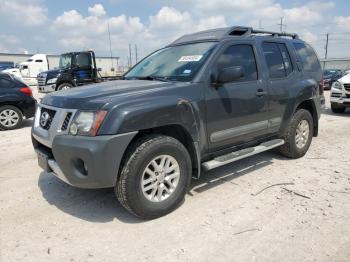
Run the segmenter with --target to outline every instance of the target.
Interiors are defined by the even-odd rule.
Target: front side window
[[[216,42],[203,42],[201,43],[196,43],[167,47],[156,52],[147,57],[133,68],[125,75],[125,79],[149,79],[156,78],[174,81],[191,81],[202,66],[207,58],[209,56],[216,45]]]
[[[79,67],[87,67],[91,65],[91,55],[88,53],[80,53],[75,56],[75,65]]]
[[[257,80],[258,76],[257,71],[256,61],[253,49],[251,45],[242,44],[240,45],[234,45],[227,48],[219,57],[217,62],[217,66],[219,71],[225,68],[231,67],[238,66],[242,67],[243,71],[243,76],[236,81],[248,81]]]
[[[315,72],[321,70],[321,66],[317,57],[317,56],[312,48],[308,44],[300,43],[293,43],[295,49],[301,63],[304,71]]]

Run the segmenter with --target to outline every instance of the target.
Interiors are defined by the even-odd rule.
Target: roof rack
[[[278,32],[267,31],[263,30],[257,30],[250,27],[239,26],[230,27],[214,29],[198,32],[191,34],[185,35],[177,39],[170,45],[174,45],[179,44],[186,42],[190,42],[202,40],[202,41],[207,40],[221,40],[228,37],[237,36],[241,36],[264,35],[270,35],[274,37],[290,37],[294,39],[299,39],[298,35],[294,33]]]
[[[263,34],[266,35],[270,35],[274,37],[279,37],[281,36],[290,37],[294,39],[298,39],[298,35],[294,33],[278,32],[269,31],[261,30],[257,30],[250,27],[234,26],[236,27],[231,27],[227,33],[228,35],[233,36],[246,36]]]

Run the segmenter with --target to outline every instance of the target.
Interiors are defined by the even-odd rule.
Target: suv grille
[[[343,84],[345,89],[345,90],[350,92],[350,84]]]
[[[62,131],[66,131],[68,127],[70,120],[72,116],[72,114],[73,113],[69,112],[67,113],[62,125],[61,129]]]
[[[40,127],[46,130],[49,130],[51,126],[51,124],[56,113],[56,112],[57,111],[46,108],[41,108],[40,118],[39,121]]]
[[[46,82],[46,77],[42,76],[38,76],[40,77],[37,77],[37,81],[39,86],[45,86]]]

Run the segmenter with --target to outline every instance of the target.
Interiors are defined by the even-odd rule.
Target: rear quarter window
[[[317,56],[315,52],[312,47],[307,44],[301,43],[293,43],[295,49],[297,54],[298,59],[301,63],[304,71],[311,72],[316,72],[320,70],[321,70],[321,66]]]

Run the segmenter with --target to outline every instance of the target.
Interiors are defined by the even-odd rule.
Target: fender
[[[190,135],[193,141],[198,143],[200,130],[205,126],[200,121],[198,105],[196,101],[191,101],[190,99],[172,95],[167,96],[158,96],[138,98],[128,102],[125,102],[116,106],[110,111],[101,128],[99,134],[118,134],[144,130],[170,125],[178,125],[183,127]]]
[[[318,107],[316,101],[319,97],[318,96],[318,85],[316,81],[312,79],[309,79],[302,81],[302,84],[300,88],[296,90],[296,92],[293,96],[292,100],[289,102],[287,107],[283,118],[284,120],[282,123],[280,131],[283,135],[285,131],[294,114],[297,109],[302,103],[306,101],[310,101],[312,104],[312,109],[316,114],[316,119],[313,120],[318,120],[320,113],[319,105]],[[317,127],[317,123],[318,122],[314,121],[315,127]]]

